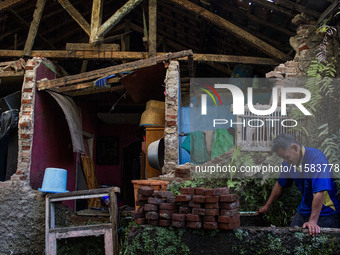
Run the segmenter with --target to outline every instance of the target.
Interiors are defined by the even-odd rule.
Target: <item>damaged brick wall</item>
[[[43,254],[44,250],[44,219],[45,215],[44,200],[40,192],[33,190],[30,185],[30,167],[31,159],[30,155],[33,141],[33,130],[35,87],[36,77],[36,71],[41,62],[41,58],[35,58],[26,62],[24,80],[22,88],[22,92],[21,107],[19,116],[18,133],[19,140],[18,143],[18,163],[16,172],[9,181],[0,183],[0,202],[1,206],[0,215],[0,254]]]
[[[165,146],[164,165],[162,172],[164,174],[169,174],[173,175],[175,168],[178,163],[178,116],[179,86],[179,82],[180,74],[179,65],[178,61],[171,61],[167,70],[165,81],[166,88],[165,105],[165,114],[166,118],[165,123],[165,129],[164,142]]]

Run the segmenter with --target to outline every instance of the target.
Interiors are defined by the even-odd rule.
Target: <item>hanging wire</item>
[[[114,104],[111,108],[109,112],[109,113],[113,111],[115,108],[115,107],[122,98],[126,99],[124,98],[126,98],[126,94],[129,92],[125,91],[124,94],[122,94],[119,98]]]

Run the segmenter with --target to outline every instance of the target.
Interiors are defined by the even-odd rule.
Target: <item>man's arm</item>
[[[309,227],[308,228],[310,235],[315,236],[320,233],[320,228],[317,224],[321,210],[323,205],[324,191],[320,191],[313,194],[312,210],[311,215],[308,222],[307,222],[303,224],[303,228]]]
[[[258,210],[258,214],[266,214],[273,201],[279,198],[280,195],[282,194],[283,188],[277,181],[274,186],[272,190],[271,194],[266,204],[263,206]]]

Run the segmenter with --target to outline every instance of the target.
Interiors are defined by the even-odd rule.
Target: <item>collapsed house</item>
[[[118,204],[134,205],[132,180],[145,179],[161,176],[174,177],[176,166],[190,161],[190,156],[181,146],[190,131],[190,77],[266,77],[283,78],[298,77],[305,74],[320,39],[316,40],[312,35],[321,21],[333,14],[337,6],[333,3],[308,0],[298,3],[291,1],[280,1],[277,5],[270,1],[228,1],[224,3],[217,1],[133,1],[78,1],[71,3],[65,0],[51,1],[5,1],[0,2],[0,12],[5,14],[0,19],[4,29],[1,39],[0,57],[5,60],[0,65],[1,154],[0,191],[2,228],[0,245],[5,252],[37,254],[44,249],[44,223],[45,212],[43,195],[37,190],[42,186],[45,168],[52,167],[67,169],[67,190],[72,191],[105,187],[120,187],[121,193],[118,197]],[[149,145],[164,137],[164,162],[158,167],[150,166],[147,157]],[[249,141],[249,130],[237,130],[236,144],[251,148],[258,147],[268,149],[268,139]],[[87,208],[86,204],[77,201],[64,203],[75,211]],[[150,112],[150,106],[158,115],[141,120],[142,114]],[[264,90],[259,93],[259,98],[270,92]]]

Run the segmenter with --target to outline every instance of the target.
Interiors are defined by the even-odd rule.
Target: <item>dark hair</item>
[[[299,144],[293,136],[288,134],[281,134],[277,136],[276,136],[273,141],[272,144],[272,151],[276,153],[277,152],[279,148],[281,148],[285,150],[289,148],[292,144]]]

